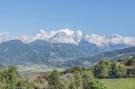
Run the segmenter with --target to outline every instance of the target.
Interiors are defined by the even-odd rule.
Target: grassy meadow
[[[106,86],[107,86],[108,89],[135,89],[135,79],[132,79],[128,78],[126,79],[100,79],[101,82]]]

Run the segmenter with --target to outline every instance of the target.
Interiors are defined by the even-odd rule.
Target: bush
[[[20,76],[18,72],[16,67],[15,66],[11,66],[9,67],[7,69],[7,67],[1,70],[0,73],[0,82],[1,86],[0,89],[33,89],[32,85],[26,80]]]

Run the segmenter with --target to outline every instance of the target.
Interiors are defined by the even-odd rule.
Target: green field
[[[100,81],[106,86],[107,86],[108,89],[135,89],[135,79],[101,79]]]

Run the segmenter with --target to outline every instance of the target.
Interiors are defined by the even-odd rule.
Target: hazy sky
[[[67,28],[76,30],[80,30],[85,33],[90,34],[96,33],[97,34],[112,34],[114,33],[122,35],[131,36],[135,36],[135,0],[0,0],[0,32],[8,32],[11,34],[17,35],[24,34],[28,34],[32,35],[36,33],[41,29],[44,29],[48,31],[51,30],[57,30],[63,28]]]

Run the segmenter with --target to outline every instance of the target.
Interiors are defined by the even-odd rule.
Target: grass
[[[109,89],[135,89],[135,79],[128,78],[126,79],[101,79],[100,81]]]

